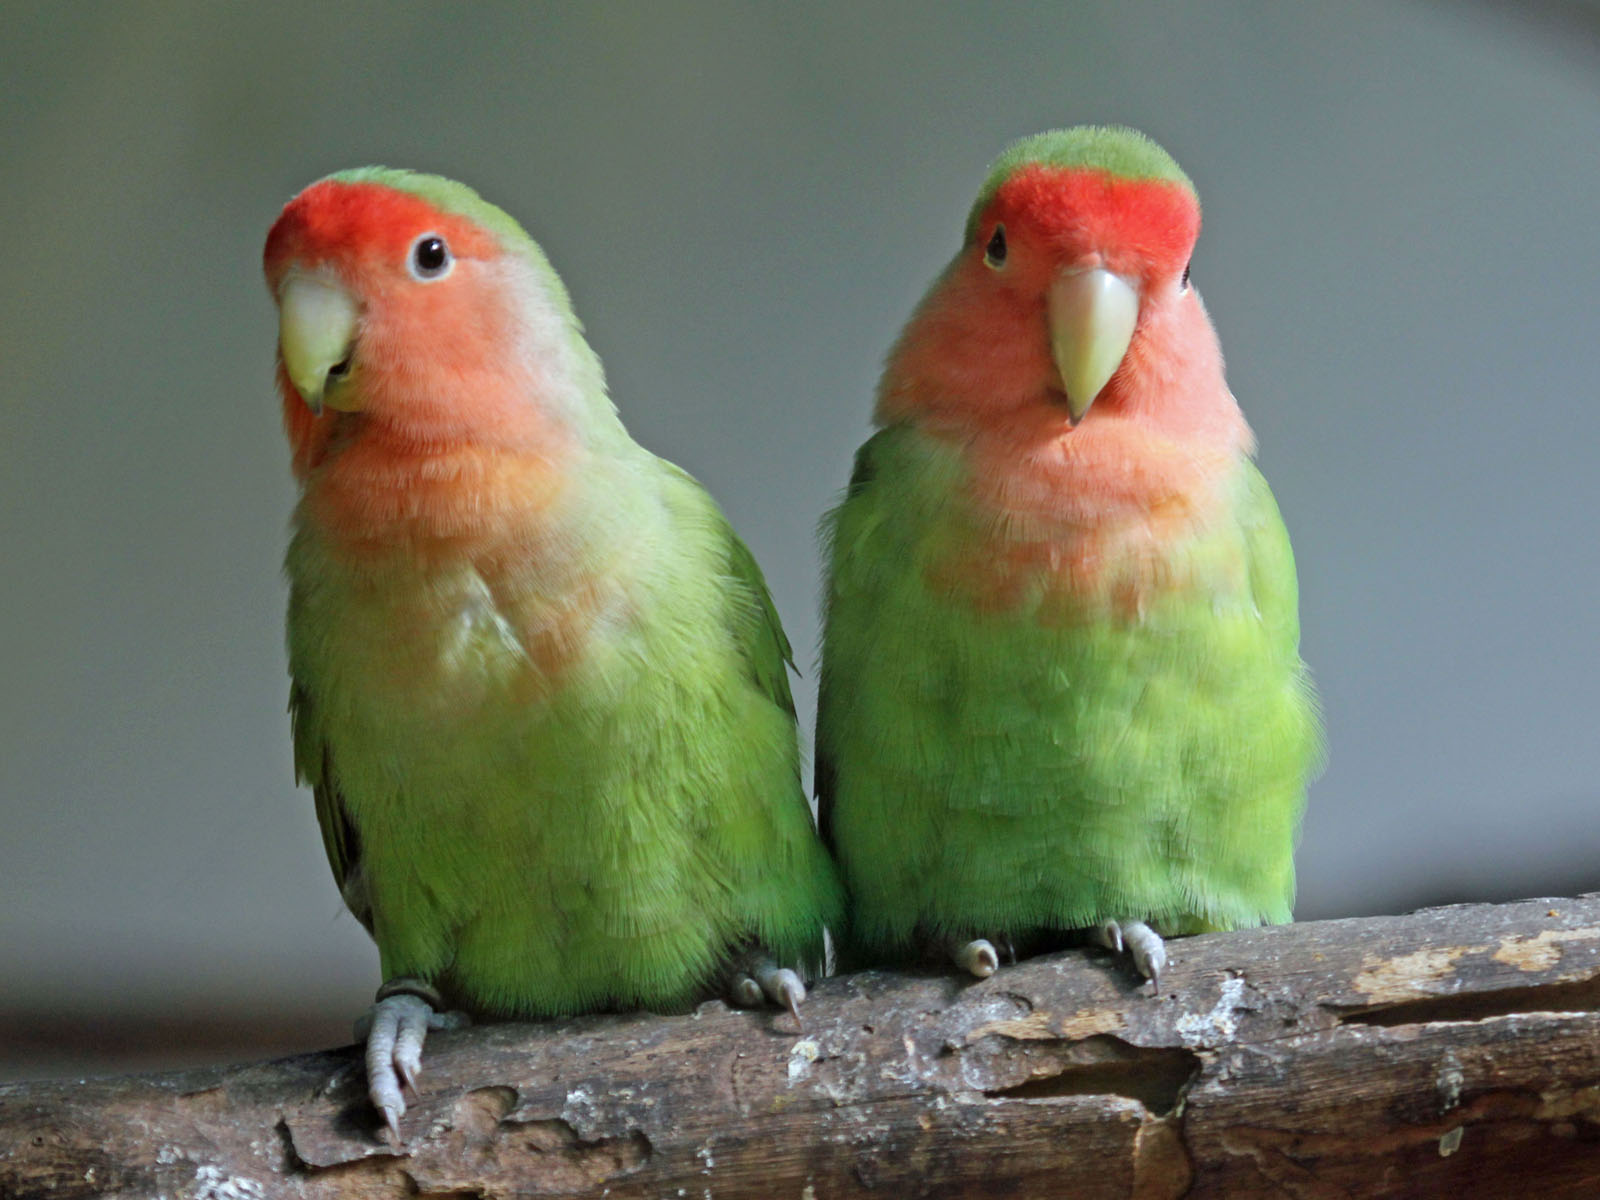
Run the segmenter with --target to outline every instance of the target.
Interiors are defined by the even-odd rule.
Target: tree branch
[[[613,1015],[538,1024],[497,1024],[430,1038],[403,1154],[384,1147],[363,1094],[360,1055],[349,1049],[242,1067],[88,1081],[0,1085],[0,1196],[156,1196],[218,1200],[264,1197],[654,1197],[1041,1196],[1600,1196],[1600,894],[1577,898],[1435,909],[1403,917],[1322,922],[1178,940],[1158,997],[1100,950],[1072,951],[1023,962],[977,984],[944,972],[864,972],[819,983],[808,1001],[803,1035],[786,1014],[734,1012],[714,1001],[685,1016]]]

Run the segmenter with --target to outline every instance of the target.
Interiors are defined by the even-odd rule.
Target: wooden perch
[[[1100,950],[1070,951],[1009,966],[980,984],[945,973],[862,973],[821,982],[808,1000],[803,1034],[786,1014],[734,1012],[715,1002],[684,1016],[618,1015],[539,1024],[495,1024],[429,1038],[420,1098],[404,1119],[405,1152],[384,1148],[363,1095],[360,1056],[349,1049],[242,1067],[88,1081],[0,1085],[0,1197],[128,1196],[234,1200],[268,1197],[849,1197],[1600,1196],[1600,894],[1576,898],[1428,910],[1407,917],[1321,922],[1175,941],[1159,997]]]

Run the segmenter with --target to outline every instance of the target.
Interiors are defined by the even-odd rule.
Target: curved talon
[[[414,1088],[414,1081],[420,1073],[422,1048],[428,1031],[433,1013],[418,1001],[418,1005],[426,1011],[409,1012],[402,1017],[393,1052],[393,1064],[402,1081]]]
[[[1119,954],[1123,952],[1124,946],[1121,925],[1116,920],[1109,920],[1096,927],[1092,932],[1092,937],[1098,944]]]
[[[1146,922],[1132,919],[1122,920],[1110,919],[1091,930],[1092,940],[1117,953],[1127,952],[1141,975],[1150,980],[1155,991],[1159,993],[1159,977],[1167,962],[1164,941]]]
[[[953,943],[952,956],[957,965],[978,979],[984,979],[993,975],[1000,965],[1000,958],[993,944],[987,939],[980,938],[969,941]]]
[[[805,985],[796,972],[788,968],[781,968],[769,963],[756,970],[756,978],[765,996],[775,1004],[786,1007],[797,1023],[803,1028],[799,1007],[806,997]]]
[[[1123,924],[1123,935],[1136,968],[1143,975],[1150,980],[1155,991],[1159,993],[1159,975],[1168,962],[1163,939],[1143,921],[1128,921]]]
[[[747,952],[734,966],[728,984],[728,994],[731,1002],[742,1007],[758,1007],[769,1001],[787,1010],[801,1027],[800,1006],[807,994],[805,985],[798,973],[791,969],[779,966],[758,946]]]
[[[748,1008],[758,1007],[764,1003],[765,995],[760,985],[748,974],[740,972],[734,975],[729,984],[728,993],[729,1002],[739,1007]]]

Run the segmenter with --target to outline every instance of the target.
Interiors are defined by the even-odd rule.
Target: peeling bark
[[[246,1200],[257,1197],[683,1197],[1018,1196],[1131,1197],[1600,1196],[1600,894],[1577,898],[1434,909],[1403,917],[1322,922],[1177,940],[1158,997],[1100,950],[1069,951],[1008,966],[982,983],[943,973],[865,972],[821,982],[810,994],[803,1033],[786,1014],[735,1012],[714,1001],[685,1016],[612,1015],[538,1024],[496,1024],[429,1038],[421,1096],[402,1122],[408,1145],[398,1154],[380,1143],[353,1048],[242,1067],[99,1080],[0,1085],[0,1197],[166,1196],[172,1200]]]

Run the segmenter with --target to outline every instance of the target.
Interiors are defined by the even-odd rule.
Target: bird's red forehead
[[[1192,191],[1177,182],[1153,179],[1127,179],[1097,169],[1055,167],[1036,164],[1019,169],[1003,183],[985,210],[979,226],[979,240],[987,240],[996,221],[1006,225],[1008,233],[1030,231],[1071,255],[1098,252],[1109,258],[1128,258],[1153,265],[1180,267],[1191,252],[1200,228],[1200,207]]]
[[[490,235],[461,216],[446,213],[413,194],[380,184],[328,180],[312,185],[288,203],[269,232],[263,259],[269,277],[275,277],[291,260],[310,266],[333,259],[403,263],[416,237],[427,232],[443,237],[457,257],[494,257],[498,248]]]

